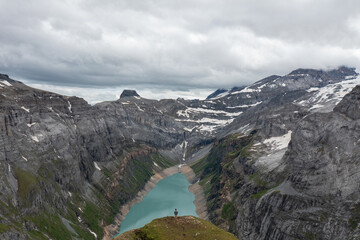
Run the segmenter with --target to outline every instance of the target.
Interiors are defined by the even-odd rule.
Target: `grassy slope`
[[[222,240],[236,240],[237,238],[233,235],[219,228],[207,221],[197,218],[193,216],[185,216],[176,218],[172,217],[166,217],[153,220],[152,222],[139,229],[128,231],[117,237],[113,240],[181,240],[193,239],[202,240],[209,240],[213,239]]]

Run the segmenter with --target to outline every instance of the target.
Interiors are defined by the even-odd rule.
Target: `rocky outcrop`
[[[334,111],[342,113],[348,117],[354,120],[356,120],[360,119],[360,86],[356,86],[352,91],[352,92],[346,95],[343,99],[334,109]]]
[[[138,95],[138,93],[134,90],[124,90],[120,96],[120,100],[121,98],[132,97],[140,97],[140,95]]]

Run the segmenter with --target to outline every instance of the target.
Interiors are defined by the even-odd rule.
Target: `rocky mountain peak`
[[[10,79],[8,75],[0,73],[0,79],[2,79],[6,80]]]
[[[120,99],[128,97],[136,97],[134,96],[139,97],[141,96],[134,90],[124,90],[120,96]]]
[[[339,68],[328,71],[312,69],[306,69],[300,68],[293,71],[288,75],[291,76],[298,76],[307,75],[315,77],[323,77],[326,75],[333,78],[344,78],[348,76],[354,76],[358,75],[355,70],[355,68],[348,67],[344,66],[340,66]]]
[[[218,89],[207,97],[206,99],[210,99],[215,97],[221,94],[222,93],[227,92],[227,90],[222,88],[221,88],[219,89]]]
[[[358,85],[348,94],[346,95],[334,109],[334,111],[339,112],[354,120],[360,119],[360,107],[359,109],[360,103],[360,85]]]

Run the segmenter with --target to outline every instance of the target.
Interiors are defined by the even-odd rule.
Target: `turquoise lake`
[[[140,203],[138,203],[131,207],[129,211],[121,225],[119,234],[135,228],[139,228],[142,227],[154,219],[167,216],[174,216],[174,210],[176,207],[180,215],[178,216],[189,215],[197,216],[194,203],[195,197],[188,189],[190,184],[183,173],[177,173],[159,181],[155,187],[146,195]]]

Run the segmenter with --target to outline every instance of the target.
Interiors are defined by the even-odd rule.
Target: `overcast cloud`
[[[109,96],[117,97],[123,88],[132,88],[156,98],[167,97],[204,97],[214,89],[245,85],[272,74],[283,75],[297,68],[331,68],[344,65],[360,68],[360,0],[264,0],[260,1],[248,0],[141,0],[61,0],[0,0],[0,71],[35,87],[81,96],[92,103],[103,100],[109,100]],[[93,93],[92,100],[86,96],[89,92]]]

